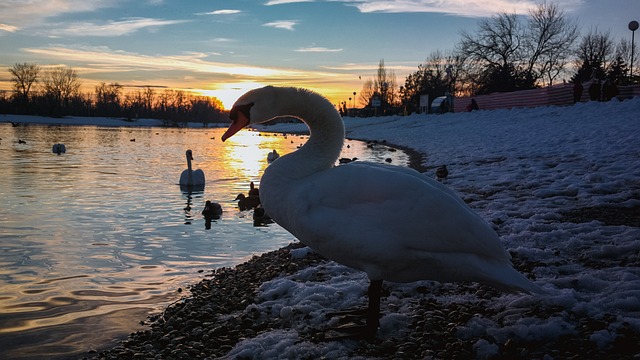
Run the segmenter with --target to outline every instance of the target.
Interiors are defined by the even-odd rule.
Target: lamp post
[[[632,31],[632,35],[631,54],[630,77],[631,83],[633,80],[633,69],[634,51],[635,53],[634,44],[634,40],[635,30],[637,30],[639,26],[638,22],[634,20],[635,21],[631,21],[628,25],[628,29]]]

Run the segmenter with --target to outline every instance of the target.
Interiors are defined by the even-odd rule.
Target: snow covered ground
[[[426,176],[434,176],[435,166],[446,164],[450,172],[446,184],[459,193],[464,200],[496,229],[504,244],[527,275],[549,293],[542,296],[499,294],[482,301],[484,288],[455,284],[439,284],[427,281],[408,284],[384,283],[388,293],[383,298],[380,338],[384,340],[411,331],[409,324],[420,305],[415,300],[429,294],[445,304],[477,303],[485,307],[486,315],[472,315],[466,323],[457,327],[456,334],[459,339],[479,339],[472,345],[475,356],[481,358],[497,354],[507,341],[535,342],[585,332],[580,319],[596,319],[601,325],[588,331],[588,340],[599,349],[611,348],[624,330],[640,331],[640,228],[622,220],[620,225],[609,225],[597,220],[587,219],[583,222],[567,222],[566,213],[590,207],[640,208],[640,97],[622,102],[581,103],[574,106],[486,111],[426,116],[420,115],[358,119],[346,118],[347,137],[363,140],[376,140],[409,147],[425,155]],[[280,318],[285,327],[262,332],[235,345],[227,357],[272,358],[344,358],[352,355],[356,342],[310,342],[302,334],[324,322],[328,309],[343,309],[363,304],[368,282],[364,274],[334,263],[304,269],[291,276],[277,278],[260,286],[257,303],[248,305],[244,312]],[[276,124],[257,128],[275,132],[305,131],[302,124]],[[308,249],[292,251],[293,256],[306,256]],[[640,353],[638,346],[630,353]]]
[[[496,309],[509,309],[496,318],[474,317],[457,330],[459,338],[490,335],[497,343],[480,340],[473,346],[477,357],[492,355],[509,339],[542,340],[578,332],[575,316],[603,320],[608,325],[591,333],[590,340],[601,349],[612,345],[621,329],[630,327],[640,332],[640,228],[623,225],[608,226],[596,220],[581,223],[563,222],[563,213],[586,207],[605,206],[631,208],[640,206],[640,97],[629,101],[604,103],[590,102],[572,106],[486,111],[429,116],[421,115],[359,119],[346,118],[347,137],[366,140],[381,140],[410,147],[426,155],[425,165],[430,168],[446,163],[450,173],[446,184],[457,191],[484,219],[493,224],[507,249],[533,265],[530,275],[549,295],[504,295],[494,298],[487,305]],[[337,265],[329,268],[308,270],[290,277],[277,279],[261,286],[261,303],[251,306],[262,312],[270,312],[290,322],[291,330],[267,332],[238,344],[229,356],[248,355],[259,358],[318,355],[332,358],[346,356],[349,350],[343,343],[315,344],[300,340],[298,332],[306,325],[318,325],[324,320],[319,314],[325,306],[342,310],[362,303],[367,284],[366,275]],[[409,284],[391,284],[391,295],[383,300],[382,338],[393,336],[395,331],[406,331],[412,312],[408,310],[412,295],[423,285],[434,286],[430,282]],[[303,125],[277,124],[264,129],[271,131],[301,131]],[[446,302],[464,302],[476,296],[468,293],[439,300]],[[551,317],[531,312],[533,308],[556,308]],[[323,283],[310,281],[318,271],[325,275]]]

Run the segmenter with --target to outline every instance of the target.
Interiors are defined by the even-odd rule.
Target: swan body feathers
[[[544,292],[512,267],[510,254],[503,248],[495,231],[452,190],[439,182],[410,168],[365,162],[355,162],[335,167],[345,136],[344,123],[331,103],[320,95],[307,90],[294,88],[276,88],[271,86],[250,91],[239,98],[230,113],[232,124],[222,137],[223,141],[250,124],[260,123],[282,116],[294,116],[306,123],[310,130],[310,138],[298,151],[282,156],[265,170],[260,183],[262,205],[271,218],[307,245],[327,258],[365,272],[372,281],[385,280],[396,282],[411,282],[419,280],[454,281],[476,281],[490,284],[501,290],[540,293]]]
[[[189,187],[200,186],[205,186],[205,176],[204,171],[200,169],[192,170],[192,161],[193,159],[192,150],[187,150],[186,153],[187,164],[187,168],[181,173],[180,180],[180,185]]]

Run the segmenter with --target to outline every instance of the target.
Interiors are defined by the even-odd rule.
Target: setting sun
[[[197,90],[197,92],[205,96],[211,96],[216,98],[221,101],[225,109],[228,110],[230,109],[238,98],[247,91],[265,86],[264,84],[255,82],[240,82],[238,83],[229,83],[219,84],[219,89],[209,90]]]

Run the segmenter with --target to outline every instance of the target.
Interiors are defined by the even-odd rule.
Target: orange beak
[[[249,114],[249,109],[253,104],[245,105],[233,107],[230,112],[230,116],[232,123],[222,137],[223,142],[245,127],[250,123]]]

